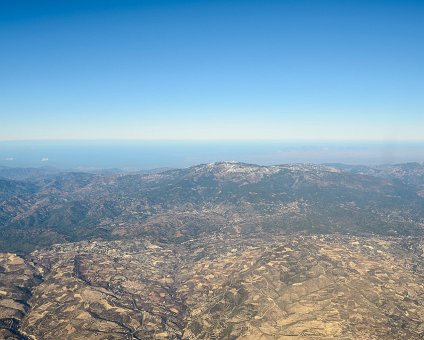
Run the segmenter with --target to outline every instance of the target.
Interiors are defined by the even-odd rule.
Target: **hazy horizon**
[[[157,167],[178,167],[207,162],[231,160],[263,164],[296,162],[374,164],[424,160],[424,95],[424,20],[424,3],[416,1],[294,1],[258,0],[201,1],[124,1],[78,0],[70,2],[18,0],[0,3],[0,35],[4,52],[0,54],[0,165],[25,166],[152,168]]]
[[[288,339],[424,339],[424,0],[0,0],[0,339]]]
[[[72,141],[68,140],[50,141],[16,141],[0,142],[0,165],[12,167],[32,167],[49,166],[72,169],[96,169],[117,168],[134,170],[167,167],[175,168],[220,161],[235,161],[265,165],[289,163],[337,163],[371,165],[413,162],[424,162],[424,142],[390,142],[314,141],[136,141],[122,140]]]
[[[424,76],[424,1],[275,1],[239,0],[217,1],[157,1],[141,0],[103,1],[99,0],[51,1],[16,0],[0,2],[0,35],[3,51],[0,55],[0,140],[43,139],[196,139],[233,140],[257,139],[366,140],[423,140]]]

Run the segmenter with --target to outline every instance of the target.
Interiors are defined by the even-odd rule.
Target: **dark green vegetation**
[[[0,169],[0,339],[123,339],[231,339],[262,340],[299,338],[366,340],[389,339],[422,339],[424,335],[424,227],[424,166],[417,163],[376,167],[301,164],[274,166],[261,166],[228,162],[195,166],[187,169],[133,173],[110,171],[96,173],[62,172],[52,169]]]
[[[178,243],[211,233],[238,234],[244,235],[261,231],[272,232],[339,233],[361,235],[372,233],[393,236],[422,234],[424,223],[424,165],[416,163],[385,166],[373,168],[341,165],[324,166],[307,164],[272,166],[267,167],[237,163],[215,163],[183,169],[143,174],[63,172],[48,168],[22,170],[2,168],[0,172],[0,251],[29,252],[36,248],[58,243],[94,239],[120,239],[149,236],[165,243]]]

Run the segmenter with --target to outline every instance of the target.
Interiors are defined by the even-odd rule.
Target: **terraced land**
[[[414,163],[376,167],[340,165],[292,164],[265,166],[233,162],[219,162],[178,169],[148,173],[103,172],[95,173],[2,169],[0,181],[0,339],[48,340],[67,339],[231,339],[424,339],[424,180],[424,164]]]
[[[423,242],[422,238],[362,237],[335,235],[328,236],[276,235],[257,234],[253,237],[227,237],[221,234],[188,241],[178,245],[170,245],[147,240],[85,242],[57,245],[44,250],[35,251],[24,258],[9,254],[2,254],[0,299],[1,313],[1,336],[12,339],[304,339],[421,339],[424,335],[424,291]]]

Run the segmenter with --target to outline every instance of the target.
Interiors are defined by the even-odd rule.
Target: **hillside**
[[[396,235],[422,235],[424,219],[424,201],[421,179],[424,167],[407,172],[395,172],[392,167],[380,169],[366,168],[359,172],[354,168],[305,164],[262,166],[238,163],[224,162],[196,166],[189,168],[146,174],[119,174],[107,175],[69,172],[23,180],[4,179],[0,181],[2,199],[0,203],[0,250],[9,251],[28,252],[38,247],[61,242],[79,241],[89,239],[116,239],[151,236],[163,242],[178,243],[191,238],[218,232],[233,235],[242,235],[258,231],[274,232],[339,233],[361,235],[365,234]]]
[[[133,173],[129,174],[117,171],[92,173],[76,172],[39,173],[30,169],[0,180],[0,338],[24,340],[31,339],[278,339],[421,339],[424,335],[424,281],[424,198],[422,194],[424,166],[418,163],[376,167],[302,164],[263,166],[231,162],[222,162],[171,170]]]

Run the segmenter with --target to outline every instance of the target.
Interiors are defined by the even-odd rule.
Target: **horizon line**
[[[0,139],[0,143],[21,142],[219,142],[217,143],[224,142],[232,143],[243,142],[296,142],[301,143],[307,142],[311,143],[316,142],[340,142],[363,143],[424,143],[424,139],[314,139],[310,138],[306,139],[304,138],[300,139],[284,138],[275,138],[237,139],[226,138],[218,139],[191,139],[171,138],[167,139],[151,138],[76,138],[29,138],[27,139]]]

